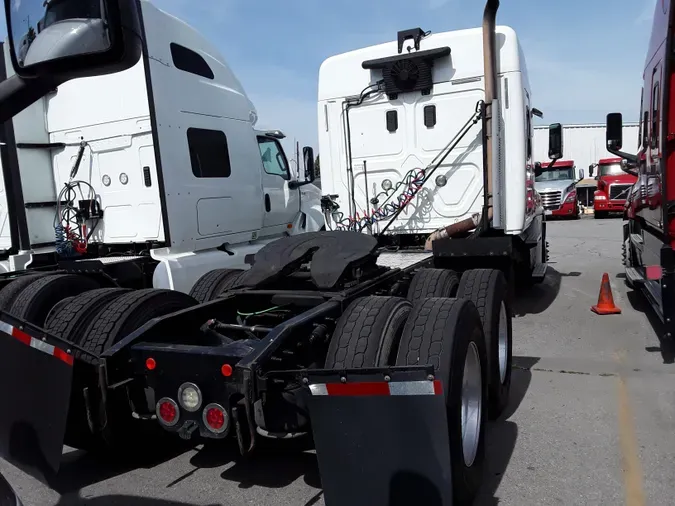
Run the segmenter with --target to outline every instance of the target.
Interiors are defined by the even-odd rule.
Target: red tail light
[[[223,407],[214,403],[206,406],[203,412],[203,421],[207,429],[216,434],[220,434],[226,431],[229,425],[229,416]]]
[[[179,408],[176,402],[169,398],[163,398],[157,403],[156,412],[159,421],[162,424],[169,427],[176,425],[180,417]]]

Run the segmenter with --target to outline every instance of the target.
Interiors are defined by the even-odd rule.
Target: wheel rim
[[[508,325],[506,308],[503,301],[500,308],[499,323],[498,335],[499,371],[501,384],[504,384],[506,379],[508,362],[509,349],[508,334]]]
[[[462,416],[461,420],[463,452],[464,461],[466,466],[470,467],[473,463],[477,453],[480,440],[480,432],[482,413],[482,384],[481,363],[477,347],[475,343],[471,342],[467,350],[465,361],[462,388]]]

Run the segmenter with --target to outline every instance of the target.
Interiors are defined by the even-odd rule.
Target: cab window
[[[283,150],[277,140],[264,137],[259,137],[258,142],[264,170],[267,174],[279,176],[286,180],[290,180],[290,173],[287,160]]]

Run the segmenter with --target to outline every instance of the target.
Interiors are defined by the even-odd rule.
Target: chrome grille
[[[562,191],[544,191],[539,193],[541,197],[542,204],[546,210],[556,210],[560,208],[562,201]]]
[[[609,186],[609,200],[624,200],[628,198],[630,190],[633,186],[629,184],[614,184]]]

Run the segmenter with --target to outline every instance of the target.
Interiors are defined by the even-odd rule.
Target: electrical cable
[[[71,257],[86,254],[89,242],[101,219],[96,217],[92,228],[87,230],[86,220],[97,214],[95,207],[97,194],[92,185],[86,181],[74,179],[78,172],[84,154],[84,150],[89,144],[82,139],[76,160],[70,173],[68,181],[60,191],[57,198],[57,209],[54,217],[55,245],[57,254],[64,257]],[[77,205],[78,189],[81,199],[89,201],[88,217]],[[88,199],[84,198],[85,192],[84,186],[88,192]]]
[[[339,206],[334,201],[331,215],[336,225],[336,230],[344,230],[361,232],[367,227],[371,227],[377,222],[389,219],[389,223],[381,233],[384,233],[395,219],[414,198],[433,174],[467,133],[482,117],[482,107],[483,101],[478,101],[475,112],[456,134],[437,155],[426,168],[416,168],[408,171],[400,181],[390,189],[379,193],[370,202],[376,207],[369,213],[363,211],[363,217],[356,211],[347,217],[338,210]],[[386,196],[386,201],[378,208],[380,198]],[[352,200],[353,198],[353,185],[352,188]],[[395,200],[390,202],[395,195]],[[401,188],[404,189],[398,193]]]

